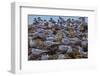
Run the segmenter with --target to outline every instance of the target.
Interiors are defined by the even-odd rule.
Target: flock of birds
[[[29,25],[28,26],[28,60],[46,60],[63,59],[71,59],[84,58],[88,58],[88,25],[86,21],[86,18],[84,17],[79,17],[77,20],[68,18],[67,20],[63,19],[65,18],[59,17],[57,21],[53,20],[53,18],[50,18],[48,21],[46,20],[41,19],[41,17],[37,17],[39,18],[34,18],[33,24]]]

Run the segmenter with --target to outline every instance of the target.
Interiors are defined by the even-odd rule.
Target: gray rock
[[[71,46],[68,46],[68,48],[67,53],[71,53],[73,51]]]
[[[28,37],[29,39],[29,45],[30,47],[34,47],[36,45],[35,42],[32,37]]]
[[[68,50],[68,46],[66,45],[60,45],[59,48],[59,50],[63,51],[67,51]]]
[[[59,54],[58,57],[58,59],[64,59],[66,57],[62,54]]]
[[[68,38],[66,37],[67,38],[62,38],[62,44],[69,44],[70,42]]]
[[[47,37],[46,40],[48,41],[52,41],[52,42],[56,39],[53,37]]]
[[[38,55],[45,52],[47,51],[43,50],[32,48],[32,54]]]
[[[54,42],[50,41],[44,41],[44,45],[46,46],[50,46],[54,44]]]
[[[41,60],[48,60],[49,56],[49,55],[46,54],[44,55],[45,54],[41,55]]]

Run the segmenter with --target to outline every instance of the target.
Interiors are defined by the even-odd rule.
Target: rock
[[[71,59],[71,58],[68,54],[67,52],[65,55],[64,53],[65,59]]]
[[[41,56],[41,60],[48,60],[49,56],[48,54],[42,54]]]
[[[73,47],[69,46],[68,47],[67,53],[69,53],[73,52],[72,48]]]
[[[70,42],[70,43],[75,44],[76,44],[81,41],[76,37],[72,38],[69,38]]]
[[[47,51],[43,50],[32,48],[32,54],[38,55],[45,52]]]
[[[54,44],[54,42],[50,41],[44,41],[44,45],[46,46],[50,46]]]
[[[29,42],[29,47],[31,47],[31,48],[36,46],[36,44],[34,40],[30,39]]]
[[[53,37],[47,37],[46,40],[48,41],[52,41],[52,42],[56,39]]]
[[[65,58],[64,54],[59,54],[58,57],[58,59],[64,59]]]
[[[58,59],[58,55],[54,54],[55,55],[49,55],[49,59],[48,57],[49,60]]]
[[[83,52],[83,48],[79,46],[78,45],[79,53],[82,54]]]
[[[68,50],[68,46],[66,45],[60,45],[59,48],[59,50],[63,51],[67,51]]]
[[[44,41],[44,45],[47,46],[58,45],[60,43],[58,42],[47,41]]]
[[[39,37],[37,37],[34,39],[37,47],[43,47],[44,45],[44,43],[43,38]]]
[[[60,42],[63,36],[62,32],[60,31],[59,30],[55,36],[56,41]]]
[[[87,46],[88,45],[88,41],[82,41],[81,44],[83,46]]]
[[[62,44],[65,44],[66,45],[70,43],[70,40],[66,37],[67,38],[62,38],[62,42],[61,40]]]
[[[43,32],[37,32],[36,35],[36,37],[40,37],[44,39],[45,39],[45,33]]]

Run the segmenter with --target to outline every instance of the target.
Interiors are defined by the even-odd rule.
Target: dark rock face
[[[74,16],[72,19],[67,17],[68,16],[64,17],[66,18],[60,17],[59,16],[57,20],[53,19],[53,18],[52,16],[49,20],[45,20],[41,18],[43,17],[34,18],[33,24],[29,25],[28,26],[28,60],[45,60],[62,59],[71,59],[84,58],[88,58],[88,23],[86,22],[85,21],[86,18],[84,17],[77,17],[77,19],[74,19]]]

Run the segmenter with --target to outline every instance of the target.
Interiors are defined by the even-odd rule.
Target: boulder
[[[58,59],[64,59],[65,58],[64,54],[59,54],[58,57]]]
[[[43,53],[46,52],[47,52],[47,51],[34,48],[32,48],[32,54],[38,55]]]
[[[48,60],[49,56],[48,54],[45,54],[41,55],[41,60]]]

